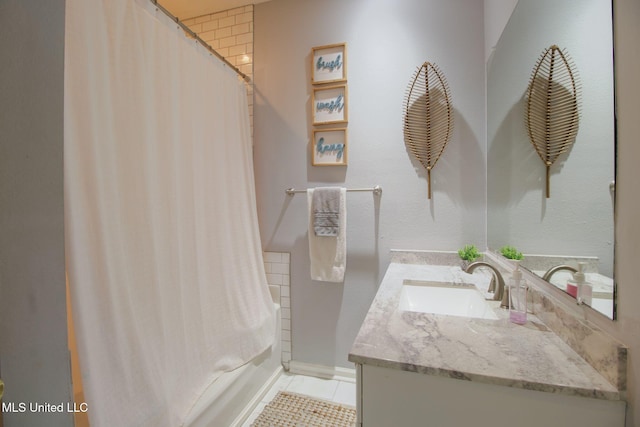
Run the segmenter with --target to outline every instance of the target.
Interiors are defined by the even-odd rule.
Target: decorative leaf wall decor
[[[579,124],[579,102],[580,88],[575,67],[565,50],[561,50],[558,46],[553,45],[543,51],[534,68],[530,80],[526,97],[526,112],[525,120],[529,138],[536,151],[546,166],[546,198],[550,197],[550,168],[561,155],[570,149],[577,136]]]
[[[431,171],[442,154],[450,139],[453,126],[452,104],[450,91],[444,75],[440,69],[433,63],[425,62],[414,74],[406,92],[404,110],[404,133],[405,143],[408,149],[420,162],[427,169],[428,191],[428,198],[431,199]]]

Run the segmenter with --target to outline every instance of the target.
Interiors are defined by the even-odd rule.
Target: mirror
[[[615,313],[613,270],[614,262],[615,121],[614,106],[612,0],[519,0],[489,62],[487,76],[487,125],[488,247],[495,252],[505,245],[514,246],[526,256],[520,265],[542,276],[552,266],[567,265],[577,268],[579,262],[586,262],[586,280],[594,286],[590,306],[613,320]],[[534,65],[544,50],[554,44],[570,52],[581,83],[580,122],[575,144],[552,165],[550,172],[550,198],[545,198],[546,168],[530,142],[525,125],[525,95]],[[565,291],[572,272],[560,269],[548,281]]]

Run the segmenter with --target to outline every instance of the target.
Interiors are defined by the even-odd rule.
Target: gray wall
[[[526,254],[570,256],[596,256],[599,260],[599,273],[613,277],[613,204],[609,186],[615,175],[615,151],[613,99],[613,70],[611,4],[606,0],[527,0],[520,0],[498,43],[489,68],[487,81],[488,195],[488,247],[496,250],[505,245],[513,245]],[[533,67],[544,49],[554,44],[567,50],[575,66],[582,89],[579,130],[575,143],[551,168],[550,198],[545,198],[545,167],[530,143],[525,124],[526,92]]]
[[[505,27],[508,22],[511,15],[519,0],[484,0],[484,35],[485,57],[485,62],[489,63],[491,59],[496,46]]]
[[[4,402],[30,402],[58,404],[72,402],[66,320],[65,283],[63,187],[63,108],[64,58],[64,0],[40,2],[17,0],[1,0],[0,5],[0,104],[0,369],[5,385]],[[4,426],[73,426],[72,414],[27,413],[4,413]]]
[[[351,366],[347,361],[348,353],[387,266],[390,248],[411,249],[455,250],[469,242],[485,248],[485,141],[483,4],[474,0],[448,2],[416,0],[405,1],[400,8],[395,0],[351,1],[275,0],[255,6],[255,29],[254,68],[255,90],[254,119],[255,161],[259,216],[264,250],[291,252],[291,276],[293,360],[332,366]],[[310,102],[312,90],[310,68],[311,47],[347,42],[349,167],[311,167],[309,144],[311,136]],[[435,62],[445,74],[452,92],[455,127],[451,142],[432,173],[433,199],[427,200],[426,172],[408,153],[404,144],[402,126],[402,106],[406,89],[413,72],[425,61]],[[289,187],[304,188],[322,185],[360,187],[383,186],[383,196],[378,200],[370,193],[348,193],[347,212],[347,270],[344,284],[313,282],[309,275],[306,196],[299,194],[290,199],[283,191]]]

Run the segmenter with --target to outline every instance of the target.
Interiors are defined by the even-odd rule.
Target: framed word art
[[[312,84],[333,83],[346,81],[346,43],[316,47],[312,48]]]
[[[347,138],[346,129],[341,129],[336,129],[314,130],[313,134],[312,149],[312,166],[347,166]]]
[[[313,125],[345,123],[348,121],[347,104],[347,85],[332,86],[314,87],[313,92],[312,103]]]

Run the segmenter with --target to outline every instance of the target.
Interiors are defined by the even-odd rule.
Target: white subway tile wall
[[[280,300],[282,320],[282,328],[281,332],[282,340],[282,363],[285,369],[289,371],[289,363],[291,359],[292,348],[291,343],[291,310],[290,287],[290,254],[278,252],[263,252],[265,271],[269,285],[276,285],[280,286]]]
[[[250,78],[250,82],[247,86],[247,92],[252,138],[253,136],[253,13],[253,4],[228,10],[183,20],[182,22],[186,25],[227,60]]]

